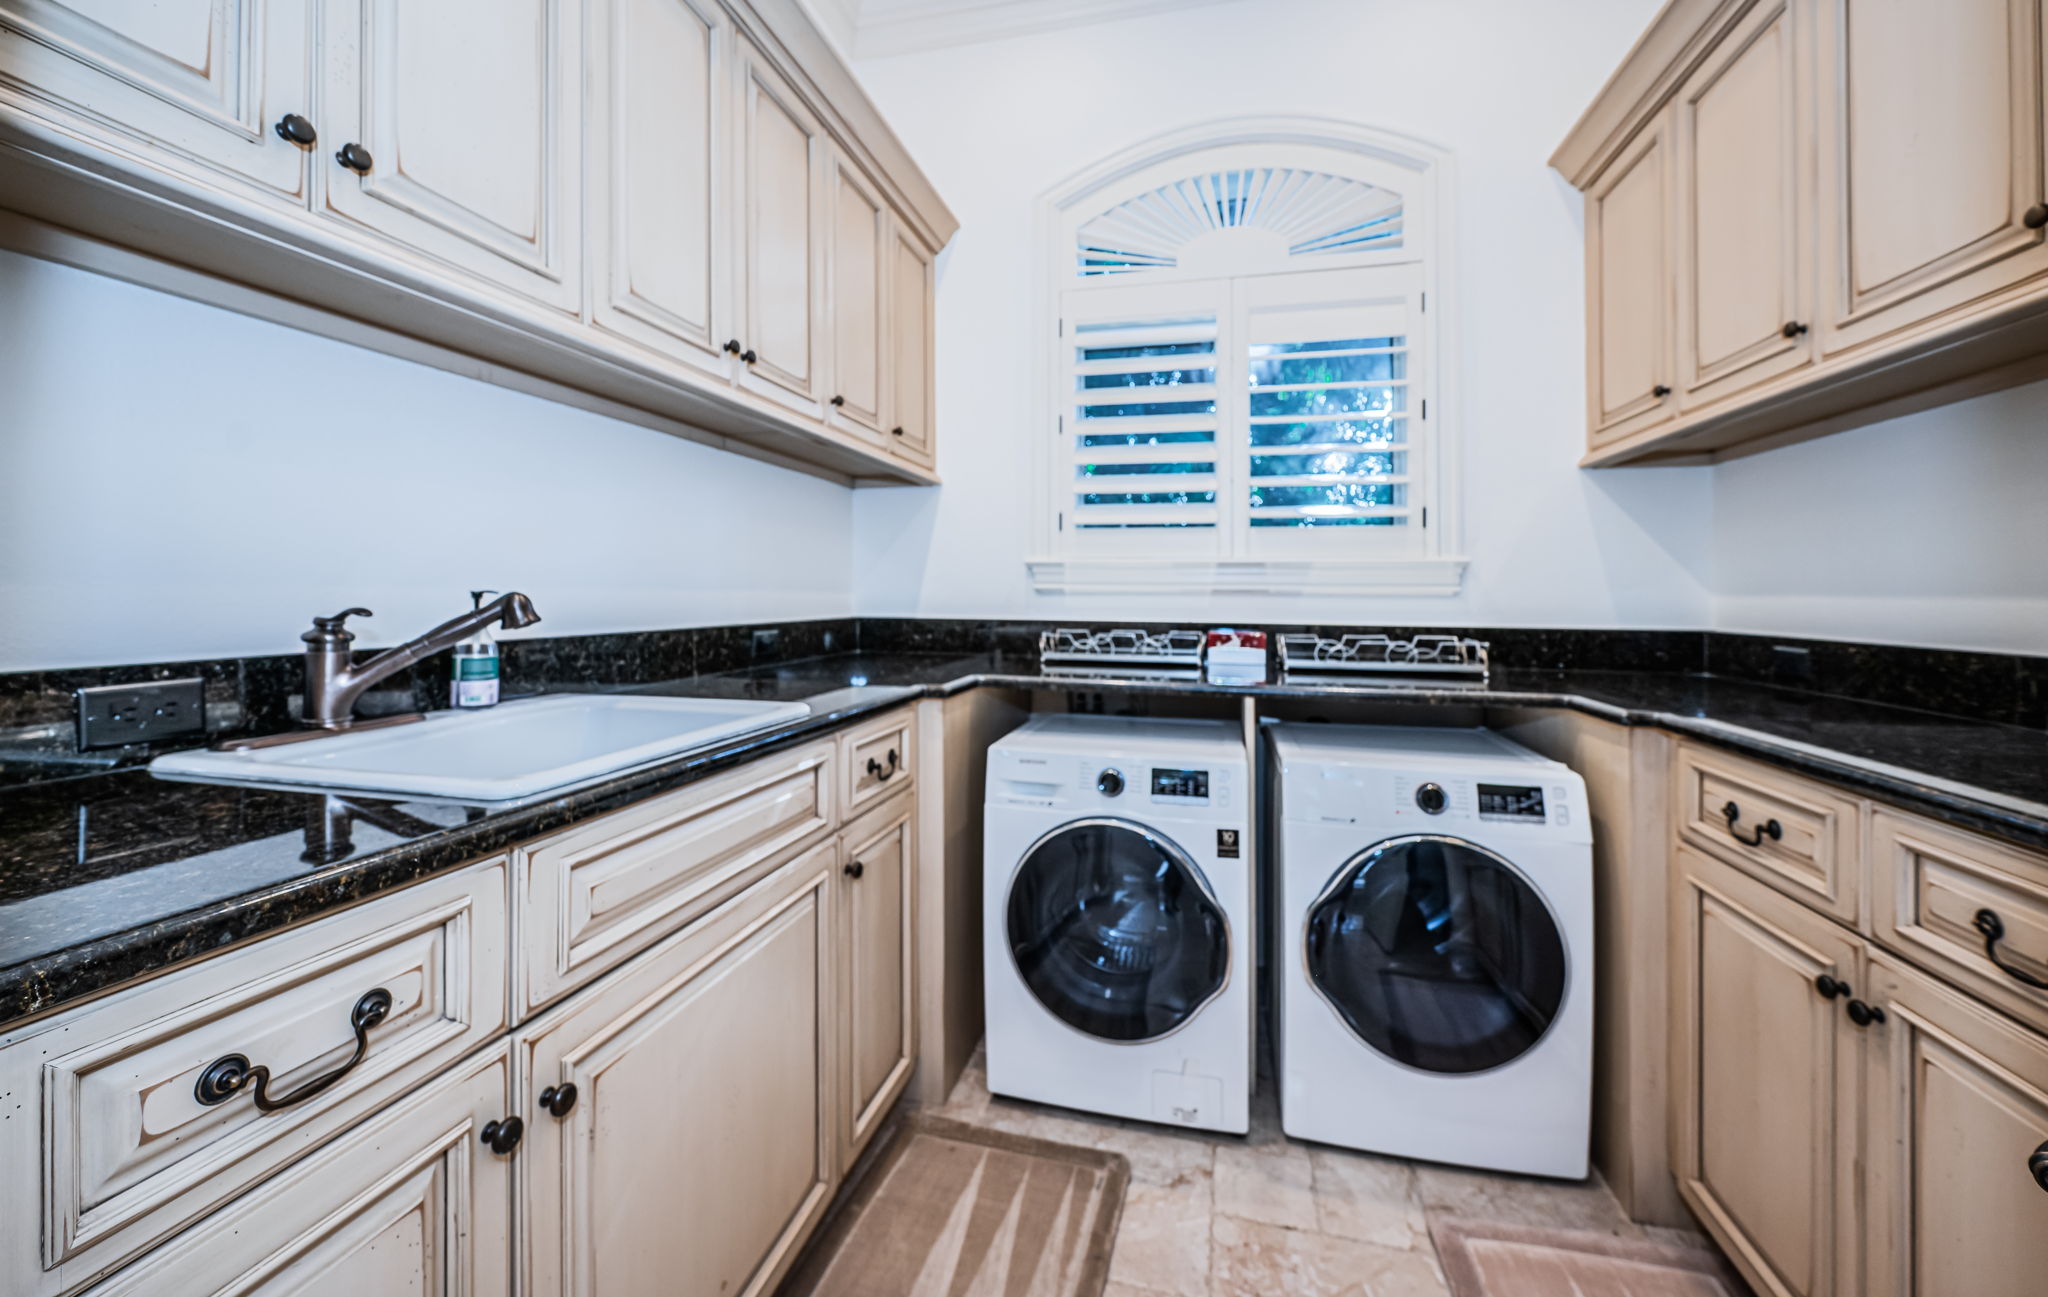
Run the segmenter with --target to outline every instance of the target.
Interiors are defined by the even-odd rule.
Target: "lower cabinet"
[[[1868,1266],[1863,1292],[1872,1297],[2038,1297],[2048,1286],[2048,1041],[1880,952],[1874,952],[1867,977],[1874,1004],[1882,1007],[1886,1021],[1873,1025],[1873,1048],[1865,1075]]]
[[[901,795],[854,823],[842,836],[843,903],[841,907],[845,969],[843,1020],[846,1026],[842,1167],[848,1167],[870,1140],[909,1081],[915,1054],[912,844],[915,799]]]
[[[2048,1040],[1719,860],[1678,848],[1674,992],[1674,1169],[1682,1196],[1762,1296],[1779,1297],[2039,1297],[2048,1271]]]
[[[510,1292],[514,1153],[497,1153],[483,1139],[487,1130],[498,1136],[512,1110],[512,1066],[508,1044],[501,1040],[194,1227],[94,1290],[91,1297],[157,1297],[164,1294],[235,1294],[239,1297],[365,1297],[385,1294],[482,1295]]]
[[[529,1297],[662,1294],[738,1297],[771,1291],[829,1202],[837,1180],[836,914],[838,842],[831,839],[803,853],[724,908],[656,947],[620,973],[515,1034],[529,1123],[528,1146],[520,1155],[523,1184],[521,1224]]]
[[[1853,1178],[1853,1093],[1857,1039],[1821,979],[1855,985],[1859,948],[1851,934],[1732,867],[1681,847],[1677,931],[1674,935],[1675,1047],[1673,1162],[1682,1196],[1749,1275],[1758,1292],[1776,1297],[1853,1297],[1857,1289],[1842,1282],[1840,1234],[1855,1213],[1839,1189]]]

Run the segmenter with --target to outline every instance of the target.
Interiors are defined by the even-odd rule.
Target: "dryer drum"
[[[1346,863],[1307,913],[1303,952],[1310,981],[1353,1033],[1375,1050],[1406,1066],[1434,1073],[1461,1074],[1490,1070],[1520,1058],[1544,1037],[1564,1001],[1568,961],[1557,921],[1539,894],[1507,861],[1482,847],[1456,838],[1427,835],[1393,839],[1377,844]]]
[[[1191,859],[1173,843],[1138,826],[1113,819],[1089,819],[1062,826],[1033,845],[1014,874],[1006,907],[1006,933],[1018,974],[1040,1004],[1066,1024],[1095,1038],[1136,1043],[1166,1035],[1190,1019],[1225,986],[1230,963],[1228,922]]]

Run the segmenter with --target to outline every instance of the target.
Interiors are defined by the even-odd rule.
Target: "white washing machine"
[[[1283,1127],[1292,1137],[1447,1163],[1575,1179],[1589,1172],[1594,912],[1590,832],[1583,782],[1569,769],[1484,730],[1277,724],[1269,727],[1278,793],[1278,1059]]]
[[[989,749],[984,828],[984,949],[987,1073],[992,1092],[1098,1113],[1229,1132],[1246,1132],[1253,1071],[1255,895],[1250,870],[1249,778],[1242,729],[1229,722],[1050,715],[1035,717]]]

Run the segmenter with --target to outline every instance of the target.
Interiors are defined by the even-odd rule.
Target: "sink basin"
[[[507,703],[482,711],[433,713],[416,723],[238,751],[191,751],[160,756],[149,766],[154,773],[190,778],[287,783],[485,802],[522,798],[667,759],[743,734],[806,717],[810,709],[802,703],[615,695],[554,695]]]

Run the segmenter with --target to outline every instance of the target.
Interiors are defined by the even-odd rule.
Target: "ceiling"
[[[845,53],[857,59],[967,44],[1052,29],[1224,3],[1228,0],[803,0]]]

